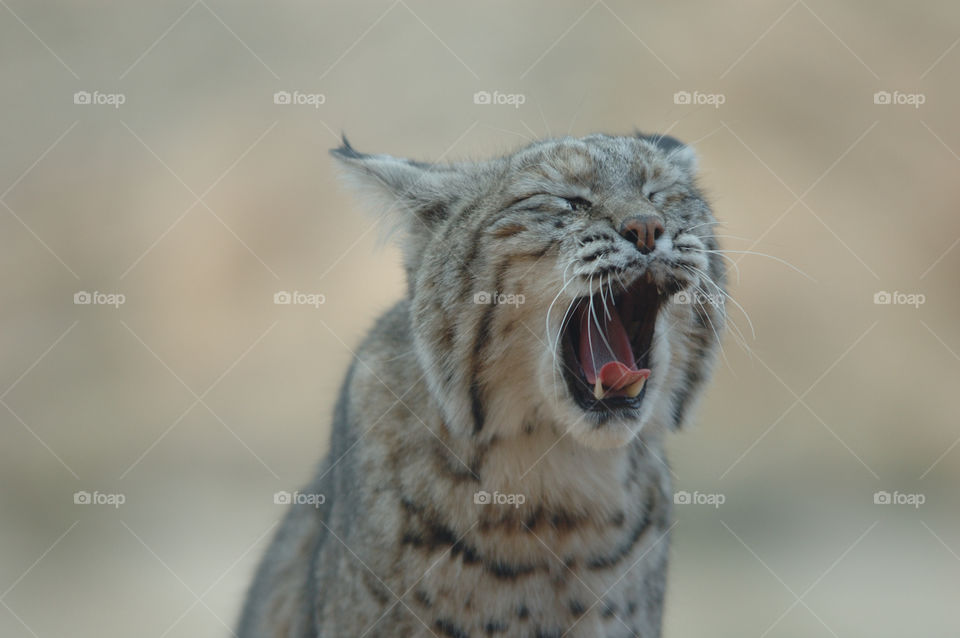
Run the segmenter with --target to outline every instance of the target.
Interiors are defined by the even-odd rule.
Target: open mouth
[[[656,286],[643,276],[625,290],[615,294],[605,293],[579,299],[575,302],[575,309],[564,330],[562,345],[565,379],[569,390],[580,407],[587,411],[607,413],[638,408],[644,396],[647,381],[653,373],[650,367],[650,356],[657,313],[661,303],[661,296]]]

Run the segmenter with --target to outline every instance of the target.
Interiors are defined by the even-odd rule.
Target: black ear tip
[[[330,150],[330,153],[334,156],[343,159],[360,159],[365,156],[355,150],[350,143],[345,133],[342,133],[341,138],[342,142],[341,146]]]
[[[645,134],[639,131],[636,131],[636,137],[654,144],[664,151],[669,152],[673,151],[679,147],[687,146],[683,142],[669,135]]]

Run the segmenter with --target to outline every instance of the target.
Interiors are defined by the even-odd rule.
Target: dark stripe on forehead
[[[564,181],[583,186],[591,186],[597,180],[597,168],[594,156],[589,147],[578,140],[558,140],[544,143],[521,153],[516,159],[514,167],[516,171],[529,172],[543,177],[551,182]]]

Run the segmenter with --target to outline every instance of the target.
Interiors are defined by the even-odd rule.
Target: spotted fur
[[[663,455],[663,434],[684,423],[709,374],[724,321],[724,281],[711,210],[694,182],[696,159],[691,149],[670,137],[594,135],[541,141],[506,156],[483,162],[434,165],[355,151],[347,142],[332,152],[348,178],[399,230],[408,278],[408,295],[376,323],[347,375],[335,412],[331,447],[307,493],[323,493],[323,506],[294,505],[259,567],[241,619],[239,637],[304,638],[308,636],[587,637],[660,636],[672,492]],[[584,410],[574,399],[559,342],[568,308],[596,293],[613,295],[645,277],[662,298],[649,355],[652,372],[640,406],[609,413]],[[651,252],[645,254],[618,232],[624,219],[641,214],[656,215],[665,229]],[[484,494],[499,495],[500,502],[483,504]]]

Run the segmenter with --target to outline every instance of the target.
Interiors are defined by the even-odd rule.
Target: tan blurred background
[[[0,635],[12,637],[228,636],[254,566],[283,510],[272,495],[304,483],[326,447],[332,403],[354,347],[375,318],[403,293],[396,248],[378,248],[372,221],[340,189],[327,151],[346,130],[357,149],[429,158],[480,158],[546,135],[667,130],[696,146],[729,250],[765,252],[804,271],[809,279],[774,259],[735,252],[732,292],[751,319],[730,308],[750,352],[728,333],[725,356],[693,427],[670,442],[677,490],[722,495],[722,506],[678,505],[665,635],[671,637],[960,636],[960,519],[957,384],[960,379],[960,215],[960,84],[960,7],[954,2],[626,2],[284,2],[44,3],[0,1],[0,231],[3,265],[0,388]],[[275,305],[280,291],[323,294],[324,305]],[[523,95],[522,106],[473,103],[478,91]],[[880,291],[924,295],[920,305],[873,303]],[[123,505],[73,503],[75,491],[117,501]],[[101,293],[94,301],[124,300],[120,306],[74,303],[80,292]],[[874,503],[880,490],[923,505]],[[281,90],[303,104],[274,103]],[[874,103],[878,90],[891,93],[891,104]]]

